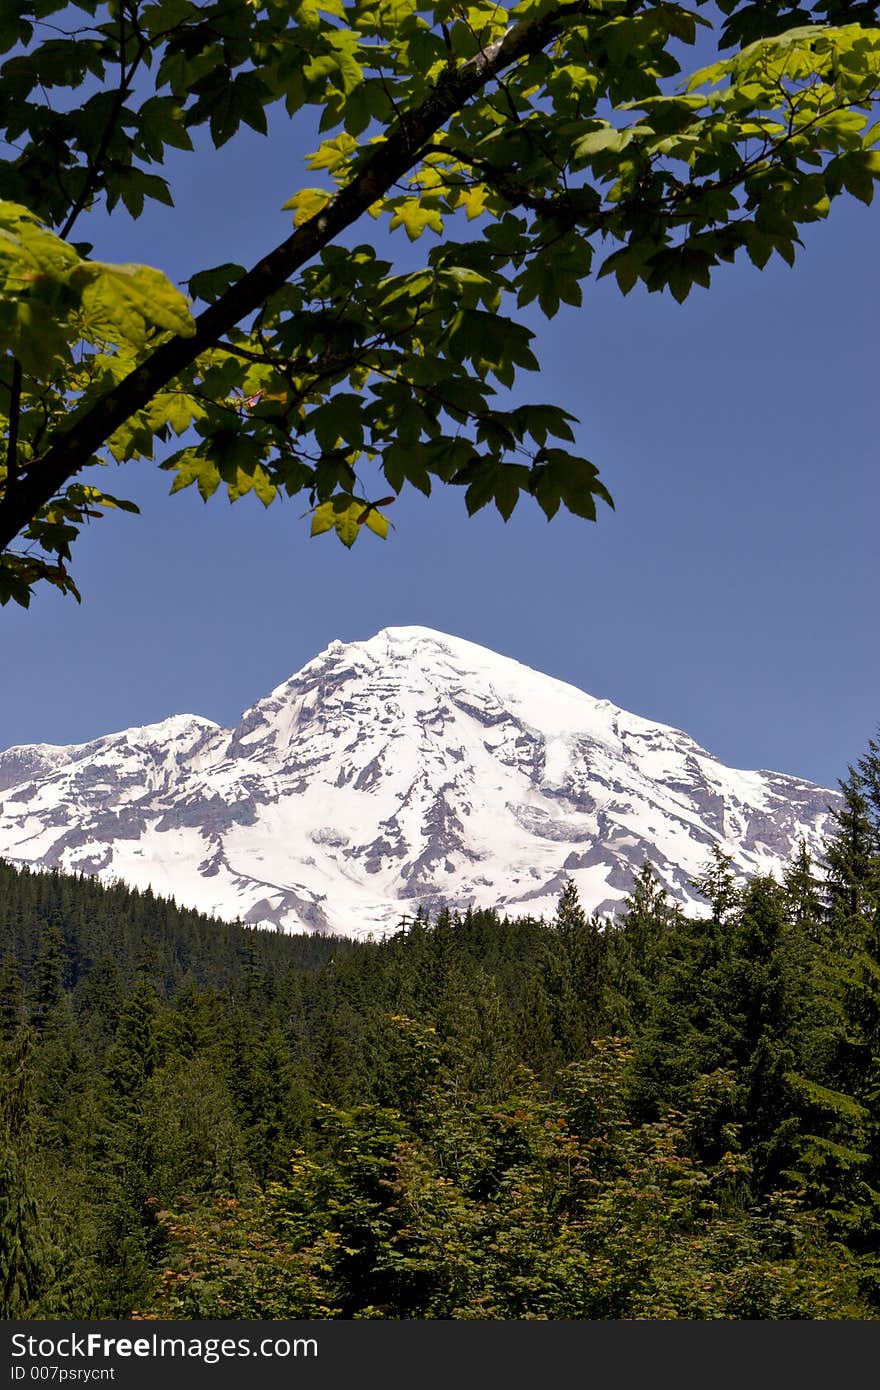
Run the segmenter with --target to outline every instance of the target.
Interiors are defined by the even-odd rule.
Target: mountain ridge
[[[380,933],[395,929],[402,916],[439,907],[492,906],[508,912],[550,913],[567,876],[574,878],[586,908],[607,912],[618,908],[642,860],[649,858],[672,896],[691,908],[698,903],[689,881],[718,843],[742,873],[778,872],[803,837],[814,851],[821,841],[836,794],[788,774],[727,768],[680,730],[648,720],[469,641],[421,627],[391,627],[360,643],[335,641],[249,708],[232,730],[196,714],[178,715],[74,745],[19,745],[0,753],[0,853],[14,862],[115,877],[219,916],[299,930]]]

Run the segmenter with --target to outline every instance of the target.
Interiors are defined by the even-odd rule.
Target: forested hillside
[[[647,864],[617,921],[586,917],[570,884],[552,920],[502,919],[489,910],[414,921],[381,943],[277,935],[211,921],[148,894],[0,865],[0,1024],[3,1069],[0,1144],[0,1295],[3,1317],[318,1318],[876,1318],[880,1307],[880,750],[875,743],[848,778],[822,878],[803,851],[781,884],[766,878],[738,886],[723,855],[715,854],[698,885],[712,913],[691,920],[669,905]]]

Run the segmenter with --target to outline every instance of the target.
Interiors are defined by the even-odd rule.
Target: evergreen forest
[[[277,934],[214,921],[145,892],[0,863],[0,1305],[4,1319],[876,1319],[880,1313],[880,745],[874,741],[849,772],[821,862],[801,848],[783,878],[738,881],[719,850],[696,882],[709,913],[691,918],[669,901],[648,863],[615,920],[587,916],[570,881],[551,920],[505,918],[490,910],[416,917],[381,942]]]

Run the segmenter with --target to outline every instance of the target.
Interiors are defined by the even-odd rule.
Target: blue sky
[[[542,374],[524,379],[519,398],[554,401],[579,415],[578,447],[599,466],[618,506],[593,525],[561,514],[551,524],[524,503],[507,525],[488,511],[469,520],[457,489],[429,500],[407,493],[391,510],[397,527],[385,544],[366,533],[349,554],[328,535],[312,541],[296,499],[265,511],[252,496],[232,507],[218,495],[207,508],[192,491],[169,499],[169,478],[147,463],[106,471],[105,485],[140,502],[142,517],[112,516],[94,525],[79,545],[75,568],[84,605],[45,592],[27,611],[0,609],[4,656],[0,743],[81,741],[108,731],[190,709],[227,723],[336,637],[355,641],[391,624],[423,624],[482,643],[641,714],[683,728],[729,765],[781,769],[831,786],[861,752],[880,721],[880,643],[878,637],[877,307],[880,299],[876,209],[841,199],[827,223],[806,230],[806,248],[792,271],[777,260],[760,273],[746,262],[718,273],[710,291],[696,290],[685,304],[638,290],[624,300],[609,279],[586,286],[584,307],[535,326]],[[268,141],[248,132],[218,153],[208,148],[171,166],[177,208],[149,210],[137,224],[121,214],[76,229],[96,240],[96,256],[158,265],[175,279],[227,259],[249,263],[285,236],[291,224],[279,206],[297,187],[314,182],[300,161],[312,142],[286,120],[274,120]],[[369,219],[358,237],[376,235]]]

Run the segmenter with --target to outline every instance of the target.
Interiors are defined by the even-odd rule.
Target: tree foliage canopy
[[[800,232],[844,192],[869,202],[880,167],[871,110],[880,89],[880,38],[873,4],[824,0],[805,10],[780,0],[722,0],[715,21],[719,60],[684,78],[678,57],[714,27],[700,12],[665,0],[523,0],[515,6],[393,0],[26,0],[0,18],[0,124],[5,142],[0,179],[0,599],[25,603],[39,579],[76,594],[66,563],[81,525],[120,501],[78,475],[90,464],[156,457],[173,475],[172,492],[195,484],[206,500],[223,487],[232,501],[252,492],[267,506],[282,494],[307,497],[313,535],[332,530],[349,547],[364,527],[385,536],[386,508],[407,484],[427,494],[438,482],[461,486],[469,514],[492,503],[506,520],[526,494],[551,518],[561,507],[590,520],[611,499],[593,464],[579,453],[571,415],[549,402],[522,403],[519,378],[539,367],[521,312],[534,303],[551,318],[563,303],[579,306],[588,277],[614,275],[623,294],[639,282],[681,300],[742,252],[760,268],[775,254],[792,263]],[[139,216],[148,200],[173,203],[161,170],[167,151],[191,152],[193,128],[205,126],[218,147],[244,126],[266,133],[268,108],[281,105],[291,118],[315,107],[323,140],[309,159],[310,185],[291,189],[292,233],[255,265],[195,268],[185,297],[156,269],[94,261],[77,225],[98,204]],[[418,268],[402,271],[376,249],[395,244],[368,220],[427,248]]]
[[[690,917],[670,901],[645,862],[617,919],[588,918],[569,879],[553,919],[510,918],[488,909],[415,916],[382,942],[280,934],[211,920],[144,891],[0,865],[0,1317],[588,1319],[873,1319],[880,1313],[880,752],[874,740],[844,783],[850,791],[824,852],[825,879],[802,847],[781,884],[768,877],[733,883],[725,859],[714,854],[701,878],[713,915]]]

